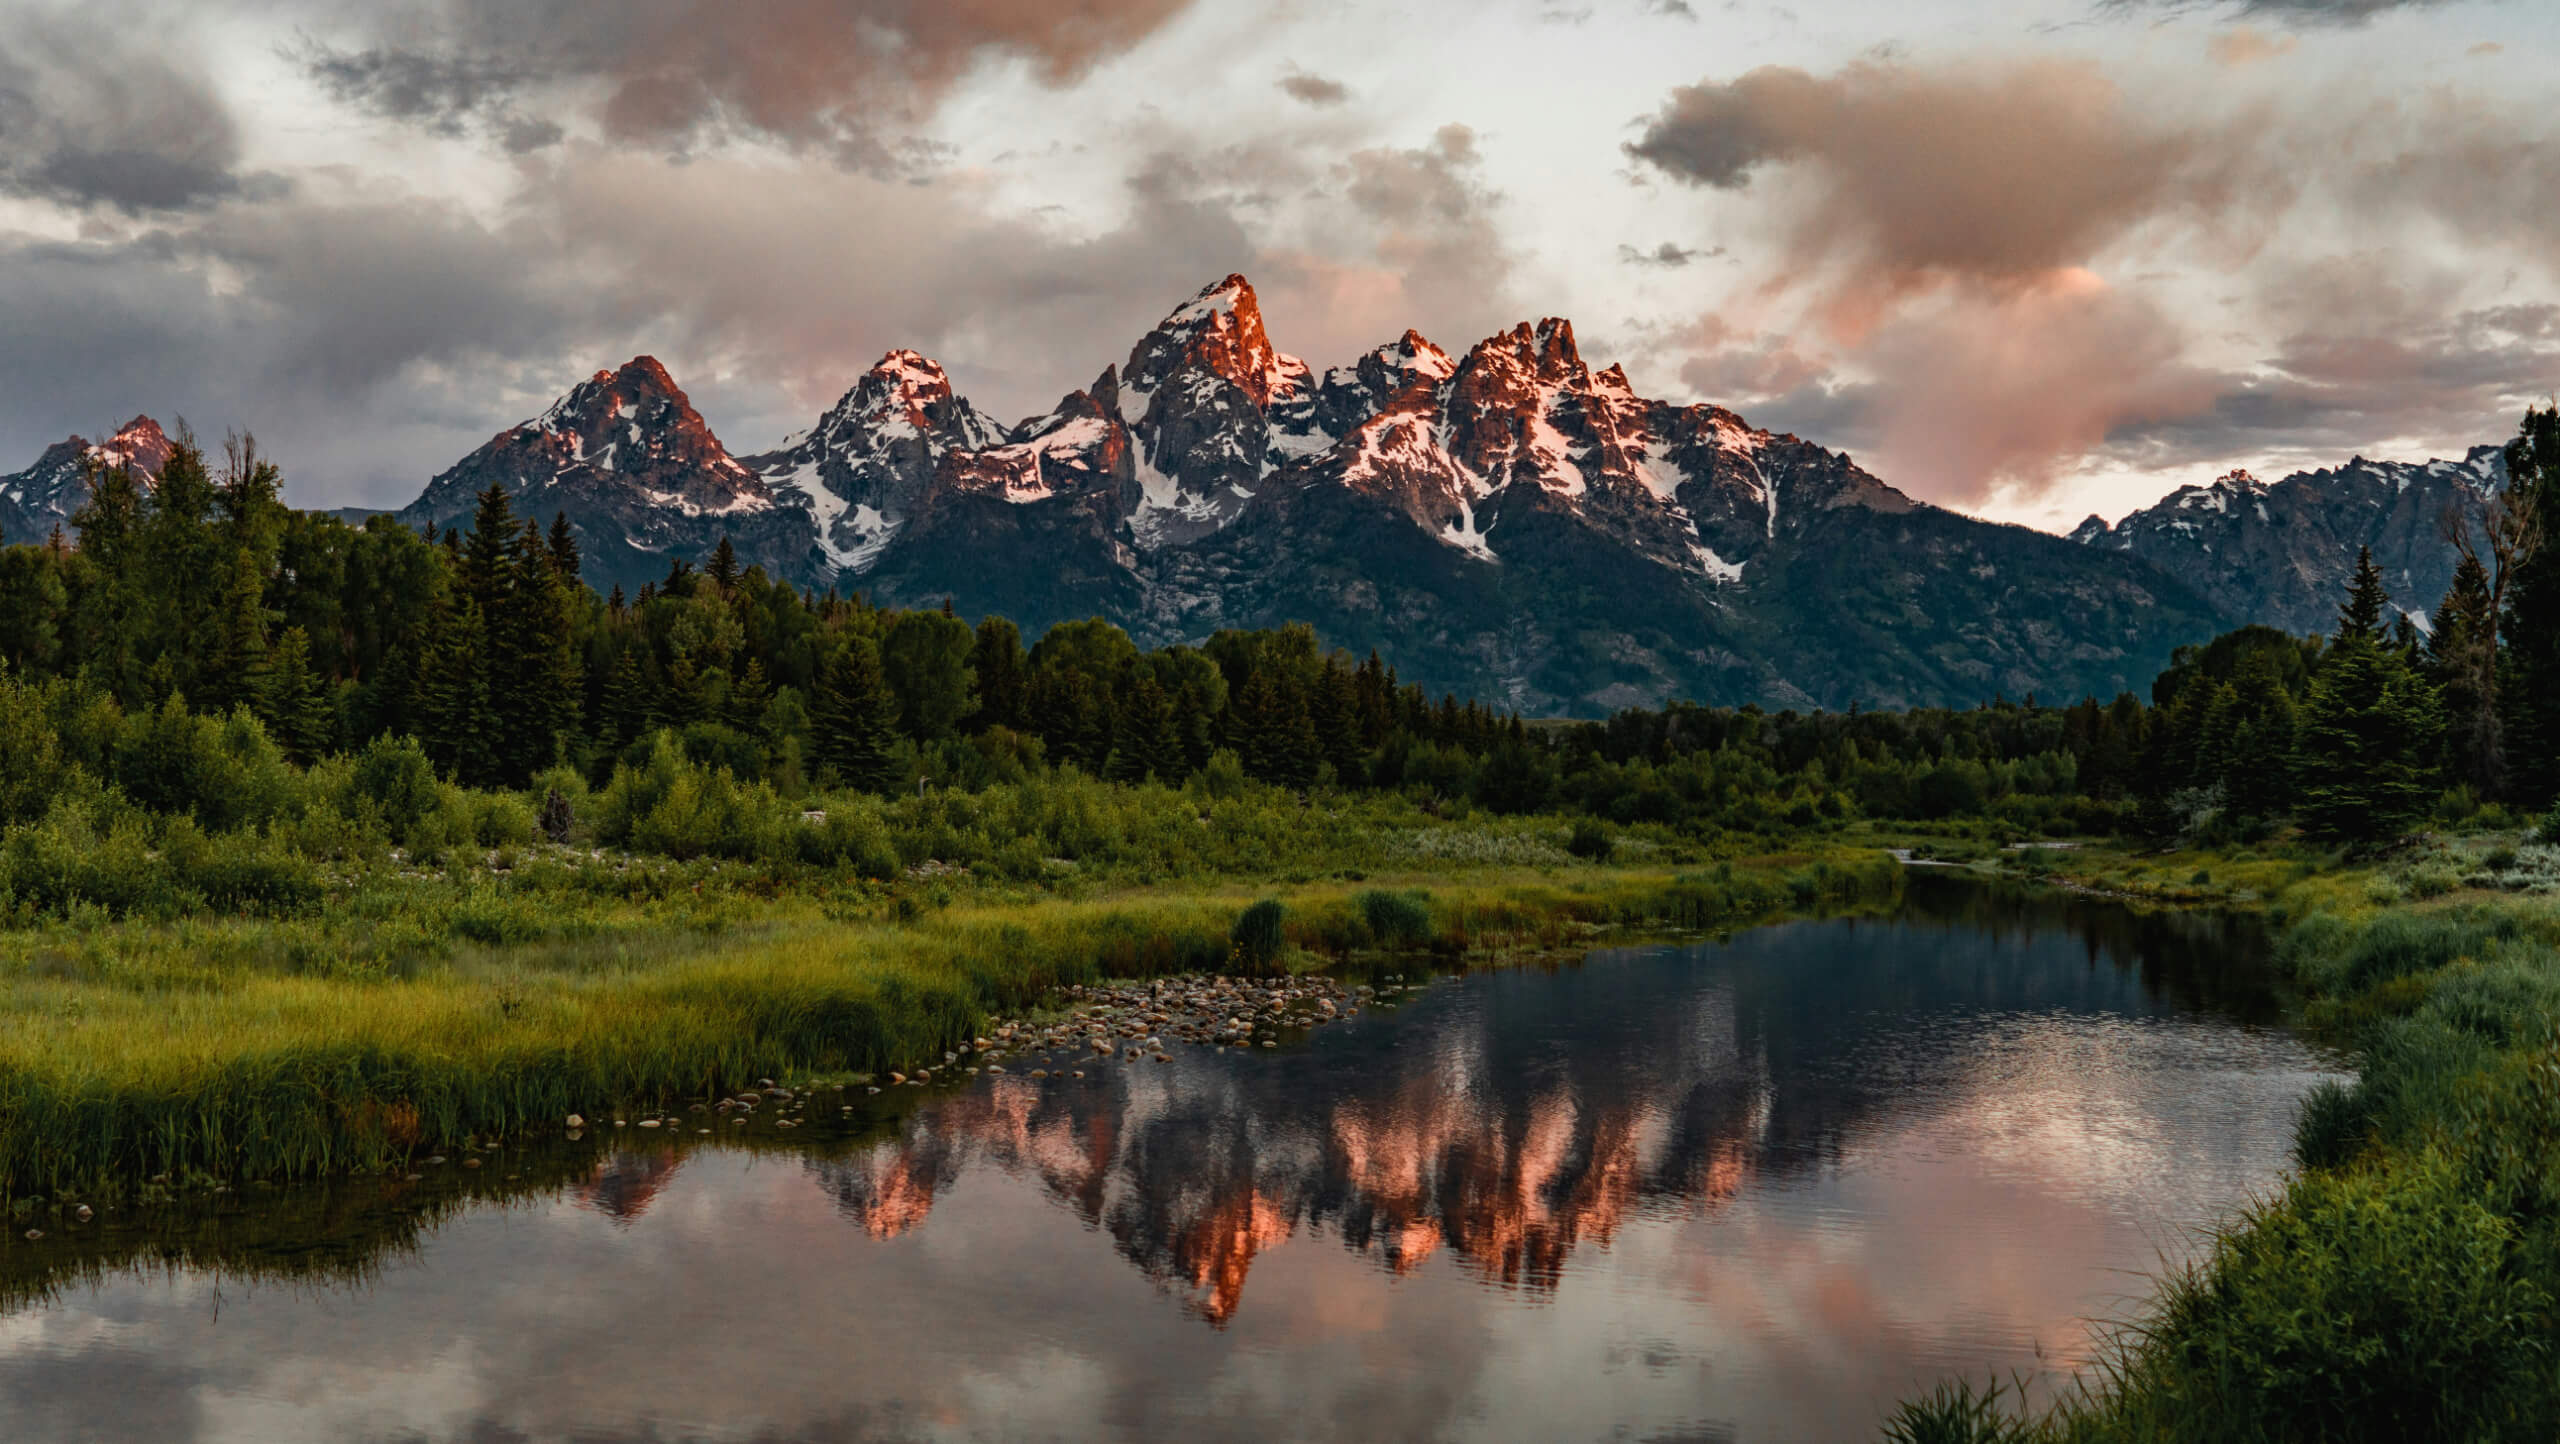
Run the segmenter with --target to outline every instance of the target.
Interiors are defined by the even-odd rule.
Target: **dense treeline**
[[[805,593],[738,566],[726,542],[699,568],[678,560],[663,581],[601,598],[577,580],[577,546],[564,524],[518,517],[502,488],[484,494],[472,525],[428,538],[379,516],[359,527],[282,506],[276,468],[238,439],[215,462],[183,434],[156,483],[103,471],[69,541],[0,550],[0,656],[11,676],[16,788],[0,781],[0,821],[29,821],[73,766],[149,807],[197,812],[182,735],[243,758],[268,745],[296,764],[361,753],[387,768],[379,739],[409,736],[443,780],[478,789],[519,789],[570,773],[601,789],[621,771],[665,770],[664,737],[689,766],[794,799],[822,789],[971,791],[1068,769],[1102,781],[1395,790],[1449,805],[1515,813],[1555,810],[1698,831],[1818,826],[1855,816],[1919,821],[1983,815],[2024,829],[2256,835],[2291,818],[2319,837],[2388,837],[2439,805],[2548,807],[2560,771],[2560,549],[2543,546],[2544,518],[2560,516],[2560,413],[2541,409],[2509,450],[2512,481],[2424,633],[2390,603],[2368,557],[2327,640],[2249,628],[2180,652],[2146,699],[1807,715],[1679,704],[1587,724],[1542,725],[1404,685],[1381,659],[1327,652],[1308,628],[1217,633],[1200,645],[1144,650],[1102,620],[1061,624],[1029,646],[1012,623]]]

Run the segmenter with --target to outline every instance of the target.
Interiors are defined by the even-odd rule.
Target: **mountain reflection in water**
[[[1860,1438],[1894,1397],[1945,1370],[2056,1372],[2087,1356],[2086,1316],[2111,1311],[2186,1235],[2278,1176],[2294,1103],[2323,1063],[2284,1033],[2248,926],[1917,877],[1897,917],[1788,923],[1711,945],[1610,950],[1578,964],[1452,978],[1282,1051],[1177,1050],[1173,1063],[1089,1065],[1087,1079],[992,1074],[836,1136],[820,1121],[786,1145],[627,1133],[563,1184],[382,1229],[374,1255],[334,1276],[286,1262],[354,1251],[202,1245],[168,1268],[94,1265],[0,1318],[0,1434],[10,1437],[768,1439],[1007,1438]],[[346,1278],[334,1287],[265,1287],[273,1279]]]
[[[1401,1276],[1445,1246],[1485,1283],[1551,1289],[1578,1244],[1605,1245],[1630,1211],[1711,1211],[1763,1170],[1783,1175],[1823,1164],[1881,1115],[1941,1101],[1962,1053],[1907,1044],[1951,1006],[1969,1015],[2124,1008],[2127,964],[2145,1007],[2218,1001],[2253,1023],[2278,1017],[2248,924],[2208,915],[2138,915],[2106,904],[2008,896],[1972,883],[1930,878],[1893,923],[1843,921],[1768,930],[1731,945],[1758,966],[1699,967],[1688,949],[1603,953],[1560,986],[1554,970],[1483,976],[1418,997],[1391,1022],[1347,1027],[1284,1059],[1186,1057],[1179,1067],[1121,1069],[1102,1079],[1036,1081],[1015,1072],[921,1109],[901,1137],[852,1157],[808,1164],[846,1216],[880,1239],[918,1228],[965,1168],[988,1165],[1031,1177],[1153,1279],[1185,1288],[1213,1325],[1234,1316],[1256,1254],[1302,1231],[1327,1230]],[[2049,966],[2054,930],[2076,937],[2089,968],[2076,978]]]

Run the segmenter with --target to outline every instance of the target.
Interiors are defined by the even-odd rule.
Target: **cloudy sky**
[[[2560,383],[2560,116],[2549,104],[2560,7],[2507,0],[933,0],[242,0],[226,4],[0,2],[0,470],[138,412],[257,432],[303,505],[388,504],[587,373],[645,351],[664,360],[733,450],[768,449],[894,345],[927,350],[990,411],[1025,416],[1088,381],[1178,300],[1232,270],[1256,281],[1276,343],[1322,367],[1416,326],[1453,351],[1517,319],[1568,315],[1595,365],[1618,359],[1650,394],[1713,401],[1856,454],[1887,481],[1947,506],[2058,529],[2224,471],[2449,453],[2510,435],[2519,410]]]

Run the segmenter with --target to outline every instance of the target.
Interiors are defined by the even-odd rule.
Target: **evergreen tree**
[[[898,791],[905,780],[898,776],[894,754],[897,705],[885,682],[876,642],[866,632],[852,631],[828,662],[820,680],[813,715],[813,739],[818,760],[833,771],[844,785],[881,793]]]
[[[2424,812],[2437,794],[2439,699],[2399,650],[2377,636],[2381,607],[2387,600],[2368,553],[2362,555],[2342,616],[2341,635],[2321,665],[2302,708],[2294,762],[2301,821],[2314,836],[2353,841],[2375,841],[2393,836]]]
[[[599,721],[604,736],[616,752],[627,747],[649,726],[651,719],[650,695],[637,648],[626,648],[620,653],[606,681]]]
[[[976,643],[970,628],[949,614],[938,612],[899,613],[888,625],[881,647],[882,666],[890,688],[899,701],[901,729],[920,741],[932,741],[950,734],[971,709],[973,680],[969,659]]]
[[[2369,546],[2360,546],[2355,570],[2351,579],[2348,596],[2340,607],[2340,622],[2336,642],[2342,644],[2355,640],[2378,641],[2382,634],[2382,616],[2389,599],[2377,565],[2373,561]]]
[[[2291,760],[2298,728],[2297,709],[2282,682],[2273,655],[2260,650],[2244,657],[2229,691],[2218,752],[2226,806],[2238,815],[2272,819],[2286,814],[2293,800]]]
[[[264,597],[265,582],[253,553],[246,547],[235,550],[213,618],[208,645],[193,659],[185,674],[193,681],[193,693],[208,710],[223,711],[242,704],[255,706],[268,669],[268,636]]]
[[[460,544],[460,583],[485,623],[493,624],[506,608],[507,595],[515,576],[514,557],[518,536],[511,496],[502,484],[494,482],[479,494],[472,529]]]
[[[478,610],[466,593],[435,602],[422,635],[413,695],[416,714],[410,724],[428,757],[450,776],[472,785],[484,785],[495,776],[496,761],[491,750],[497,723],[491,709],[487,675],[481,663],[483,630]]]
[[[554,569],[564,581],[575,581],[579,575],[581,560],[580,549],[564,512],[555,512],[547,540],[547,549]],[[613,610],[620,611],[619,590],[617,585]]]
[[[1150,778],[1169,785],[1178,784],[1191,772],[1176,723],[1173,699],[1153,675],[1143,672],[1136,676],[1125,699],[1105,775],[1114,781],[1135,782]]]
[[[1243,685],[1236,691],[1229,718],[1229,741],[1249,776],[1265,781],[1282,782],[1288,769],[1288,709],[1274,669],[1258,666],[1248,674]]]
[[[723,720],[730,726],[751,736],[764,736],[766,712],[772,697],[772,691],[761,661],[751,656],[728,690]]]
[[[971,720],[979,730],[997,726],[1022,731],[1026,724],[1025,708],[1028,686],[1026,660],[1018,627],[1004,617],[988,616],[975,629],[969,662],[976,682],[977,709]]]
[[[288,628],[274,647],[257,708],[270,733],[294,760],[307,765],[327,753],[335,742],[336,720],[325,681],[312,667],[308,635],[302,627]]]
[[[2496,621],[2488,571],[2475,555],[2466,550],[2435,616],[2427,645],[2427,671],[2442,700],[2447,776],[2487,796],[2497,793],[2503,774],[2503,752],[2496,703]]]
[[[2507,503],[2515,510],[2520,543],[2510,564],[2499,627],[2503,648],[2495,701],[2500,710],[2509,793],[2527,808],[2539,812],[2560,798],[2560,536],[2560,408],[2546,406],[2528,412],[2518,437],[2507,449],[2509,483]]]
[[[1311,729],[1318,758],[1333,767],[1337,781],[1345,785],[1357,785],[1366,748],[1363,743],[1360,702],[1353,672],[1328,660],[1316,679],[1309,707]]]
[[[2207,739],[2207,718],[2220,685],[2207,670],[2199,667],[2190,672],[2154,727],[2144,783],[2146,795],[2161,797],[2185,789],[2208,785],[2215,780]]]
[[[492,699],[502,729],[497,749],[503,780],[520,787],[558,759],[565,742],[578,729],[583,687],[575,645],[571,598],[538,524],[527,518],[507,559],[511,575],[504,590],[490,648]]]
[[[706,574],[723,597],[730,595],[735,589],[740,573],[736,552],[729,536],[724,532],[716,545],[707,567]]]

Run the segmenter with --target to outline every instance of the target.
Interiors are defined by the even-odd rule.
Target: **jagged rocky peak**
[[[2505,478],[2503,448],[2478,445],[2459,458],[2397,463],[2357,457],[2337,467],[2291,474],[2272,484],[2235,470],[2204,484],[2186,484],[2109,526],[2095,517],[2070,533],[2072,541],[2133,555],[2176,577],[2226,613],[2303,632],[2326,630],[2360,548],[2371,549],[2396,605],[2420,615],[2433,606],[2450,582],[2456,551],[2441,535],[2448,513],[2476,531]]]
[[[572,442],[566,464],[584,463],[603,471],[644,471],[667,464],[702,463],[716,470],[743,474],[745,470],[730,458],[690,400],[656,358],[642,354],[615,370],[601,370],[566,393],[538,418],[515,429],[517,434],[530,440],[551,436]]]
[[[1447,405],[1448,444],[1459,461],[1495,488],[1527,479],[1561,495],[1574,496],[1585,491],[1585,480],[1572,455],[1572,444],[1553,422],[1559,396],[1565,391],[1588,392],[1590,379],[1567,321],[1550,317],[1532,326],[1525,323],[1479,342],[1455,370]]]
[[[172,442],[157,421],[146,415],[137,415],[106,440],[88,448],[89,454],[101,464],[111,467],[128,467],[141,474],[156,477],[172,452]],[[80,445],[80,438],[69,439],[74,446]]]
[[[743,459],[772,488],[778,500],[809,511],[821,555],[838,571],[862,571],[894,537],[930,488],[944,457],[955,450],[990,446],[1003,440],[1003,431],[955,393],[941,364],[918,352],[902,348],[887,352],[854,383],[810,430],[788,437],[777,451]]]
[[[646,355],[577,383],[539,416],[508,429],[434,479],[402,516],[412,523],[451,525],[470,517],[479,492],[496,483],[516,495],[518,511],[538,516],[557,511],[568,514],[574,528],[612,532],[631,547],[645,551],[689,543],[686,520],[767,511],[774,504],[768,487],[729,453],[662,364]]]
[[[1129,392],[1150,399],[1167,381],[1188,367],[1225,379],[1248,395],[1257,409],[1268,410],[1276,397],[1285,397],[1298,389],[1308,376],[1308,367],[1296,358],[1277,352],[1269,341],[1255,292],[1245,277],[1233,273],[1175,309],[1134,346],[1119,379]]]
[[[1104,407],[1129,421],[1136,450],[1133,469],[1136,489],[1126,522],[1130,538],[1146,546],[1181,544],[1223,528],[1258,494],[1263,478],[1295,456],[1319,448],[1308,403],[1312,375],[1305,363],[1272,348],[1252,286],[1241,275],[1230,275],[1172,311],[1132,349],[1126,366],[1097,383],[1094,394]]]
[[[70,519],[90,498],[90,467],[132,471],[147,486],[167,462],[173,444],[157,422],[146,415],[138,415],[105,439],[94,443],[76,433],[48,447],[30,467],[13,475],[0,476],[0,544],[43,541],[57,527],[68,528]]]
[[[1362,356],[1348,369],[1348,378],[1379,399],[1391,396],[1419,380],[1435,384],[1449,379],[1456,371],[1456,361],[1417,331],[1408,328],[1398,340],[1380,346]],[[1345,372],[1345,367],[1327,371],[1325,382],[1330,389]]]
[[[892,442],[911,435],[932,438],[947,445],[980,446],[1001,441],[1004,429],[991,422],[964,398],[957,395],[944,368],[936,361],[908,348],[889,351],[864,374],[809,435],[827,435],[852,440]],[[786,442],[786,450],[803,438],[795,438]]]

